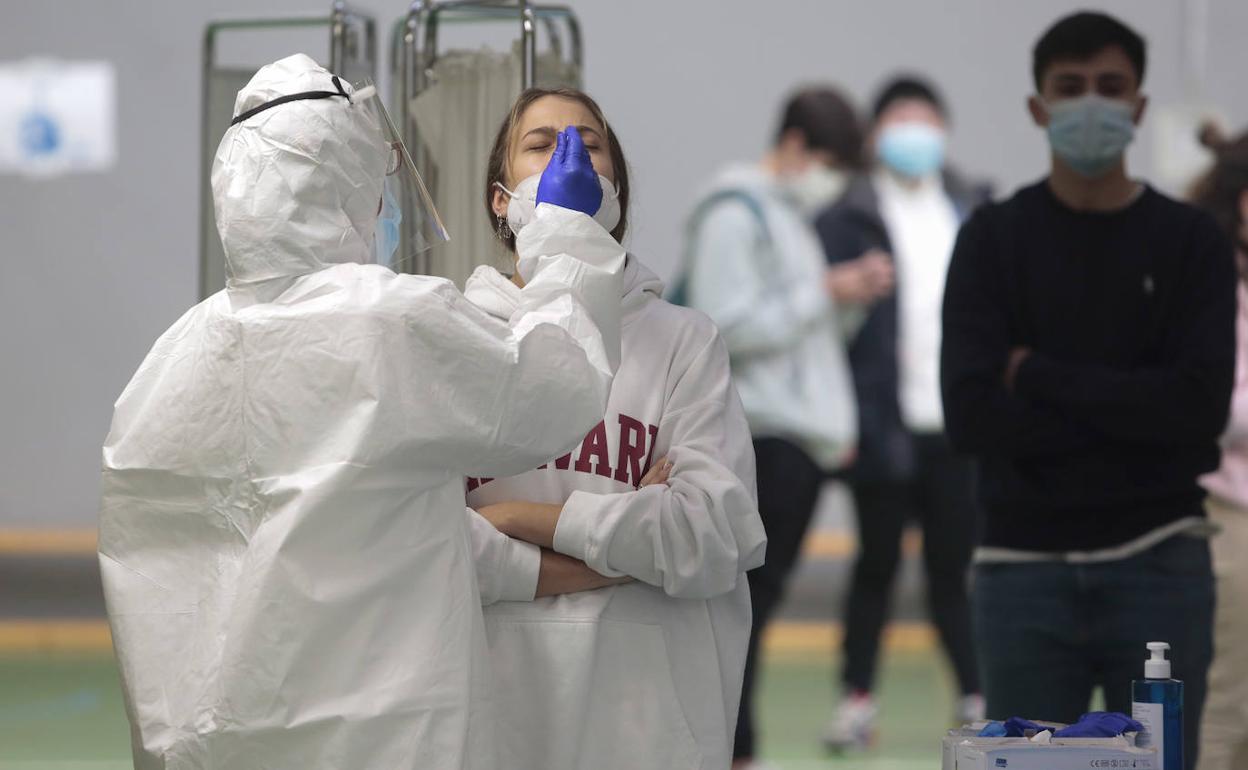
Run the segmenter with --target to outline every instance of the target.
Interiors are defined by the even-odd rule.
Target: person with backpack
[[[836,200],[859,161],[862,135],[851,105],[835,88],[813,87],[798,91],[786,102],[774,145],[760,163],[732,165],[710,183],[690,216],[683,270],[671,297],[707,314],[718,326],[728,351],[730,368],[746,413],[756,457],[759,510],[769,541],[766,563],[748,574],[754,616],[734,746],[734,768],[757,767],[751,701],[761,633],[781,599],[785,582],[795,564],[824,479],[850,462],[856,452],[857,430],[856,404],[845,353],[846,338],[869,305],[892,290],[892,268],[888,258],[876,252],[830,267],[812,225],[812,217]]]

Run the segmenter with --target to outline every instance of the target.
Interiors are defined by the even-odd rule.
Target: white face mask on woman
[[[495,182],[496,186],[510,197],[507,209],[507,222],[512,232],[517,233],[534,218],[536,206],[536,194],[541,177],[540,173],[525,178],[517,185],[514,191],[508,189],[500,182]],[[619,224],[621,213],[618,191],[613,183],[600,173],[598,179],[603,191],[600,207],[593,217],[605,230],[612,231]]]

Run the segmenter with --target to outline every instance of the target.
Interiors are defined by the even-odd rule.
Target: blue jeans
[[[1165,641],[1170,644],[1174,678],[1184,680],[1184,731],[1185,767],[1195,767],[1200,718],[1206,694],[1206,675],[1213,656],[1212,628],[1214,601],[1214,585],[1208,541],[1177,535],[1129,559],[1096,564],[1036,563],[997,563],[976,565],[973,573],[972,617],[989,718],[1021,717],[1071,723],[1087,710],[1094,686],[1102,686],[1108,710],[1131,713],[1131,680],[1142,678],[1147,641]]]

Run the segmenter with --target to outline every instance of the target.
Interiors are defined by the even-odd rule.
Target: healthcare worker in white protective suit
[[[498,768],[482,615],[464,509],[463,476],[518,474],[573,446],[602,415],[617,357],[622,249],[588,214],[551,205],[572,201],[593,213],[599,191],[587,157],[557,155],[545,170],[543,202],[518,245],[526,287],[506,322],[477,309],[446,280],[395,273],[371,262],[384,177],[401,147],[378,126],[389,118],[307,57],[298,54],[261,69],[236,99],[236,120],[220,145],[210,177],[228,266],[227,288],[191,309],[161,336],[118,401],[104,453],[100,556],[105,593],[133,734],[135,767],[294,770]]]

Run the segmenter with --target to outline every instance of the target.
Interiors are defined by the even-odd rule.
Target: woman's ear
[[[509,200],[509,196],[495,184],[492,191],[492,209],[495,215],[501,217],[506,217]]]

